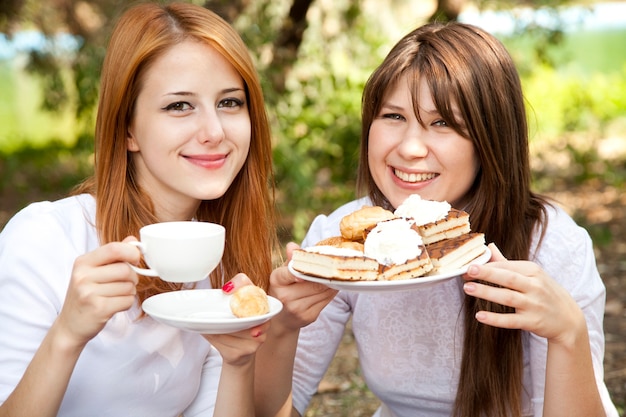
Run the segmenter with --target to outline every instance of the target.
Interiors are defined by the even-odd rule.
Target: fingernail
[[[477,275],[479,271],[479,270],[478,266],[474,265],[469,265],[467,273],[470,275]]]
[[[465,292],[471,293],[471,292],[475,291],[476,287],[474,283],[470,282],[466,283],[465,283],[463,287]]]
[[[230,292],[234,289],[234,284],[232,281],[228,281],[222,288],[223,292],[229,293]]]
[[[475,318],[479,321],[483,321],[485,320],[487,316],[485,312],[484,311],[480,311],[475,314]]]

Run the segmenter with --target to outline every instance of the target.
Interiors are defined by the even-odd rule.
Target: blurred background
[[[413,28],[430,20],[458,20],[482,26],[500,38],[514,57],[524,84],[530,125],[535,189],[556,199],[593,237],[600,271],[607,286],[605,380],[622,414],[626,401],[626,193],[626,2],[610,2],[551,0],[357,0],[198,0],[191,1],[216,11],[235,26],[250,49],[262,78],[274,135],[274,156],[282,241],[301,240],[315,214],[327,213],[353,197],[360,128],[360,98],[365,80],[397,40]],[[119,0],[0,0],[0,230],[14,213],[32,201],[60,198],[92,171],[93,133],[100,67],[112,24],[130,2]],[[348,329],[337,359],[333,364],[306,416],[368,416],[378,405],[360,376],[352,335]]]

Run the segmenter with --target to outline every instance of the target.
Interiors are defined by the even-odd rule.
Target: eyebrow
[[[404,110],[404,107],[387,102],[385,102],[381,105],[381,109],[384,109],[393,111],[397,111]]]
[[[176,91],[172,92],[168,92],[163,94],[163,96],[193,96],[197,95],[196,93],[188,91]],[[237,87],[233,87],[231,88],[227,88],[220,91],[221,94],[226,94],[234,92],[245,92],[244,88]]]

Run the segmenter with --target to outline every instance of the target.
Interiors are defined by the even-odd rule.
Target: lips
[[[411,183],[415,183],[427,181],[433,179],[440,174],[434,173],[410,173],[402,171],[398,169],[394,169],[394,173],[397,177],[403,181]]]
[[[227,158],[227,154],[205,154],[201,155],[185,155],[184,158],[191,163],[200,166],[208,168],[213,168],[222,166]]]

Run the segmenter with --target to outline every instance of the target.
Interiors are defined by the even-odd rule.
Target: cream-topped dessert
[[[365,256],[376,259],[382,265],[386,265],[403,264],[410,260],[418,257],[423,249],[423,242],[420,236],[407,219],[401,218],[379,222],[368,234],[364,243],[364,252]]]
[[[438,221],[444,219],[448,214],[451,209],[451,205],[445,201],[424,200],[417,194],[413,194],[403,201],[403,202],[394,212],[395,216],[411,219],[415,224],[419,226]]]
[[[452,208],[448,202],[442,201],[434,201],[421,199],[419,195],[415,194],[410,196],[395,210],[394,214],[413,221],[426,246],[438,241],[455,237],[470,232],[469,214],[464,211]]]
[[[424,200],[418,195],[412,195],[393,212],[377,207],[365,206],[345,216],[340,223],[340,236],[333,236],[321,241],[315,246],[299,249],[293,252],[292,268],[308,275],[340,280],[396,280],[416,278],[424,275],[458,269],[485,252],[484,235],[480,233],[470,233],[469,213],[454,209],[446,202]]]

